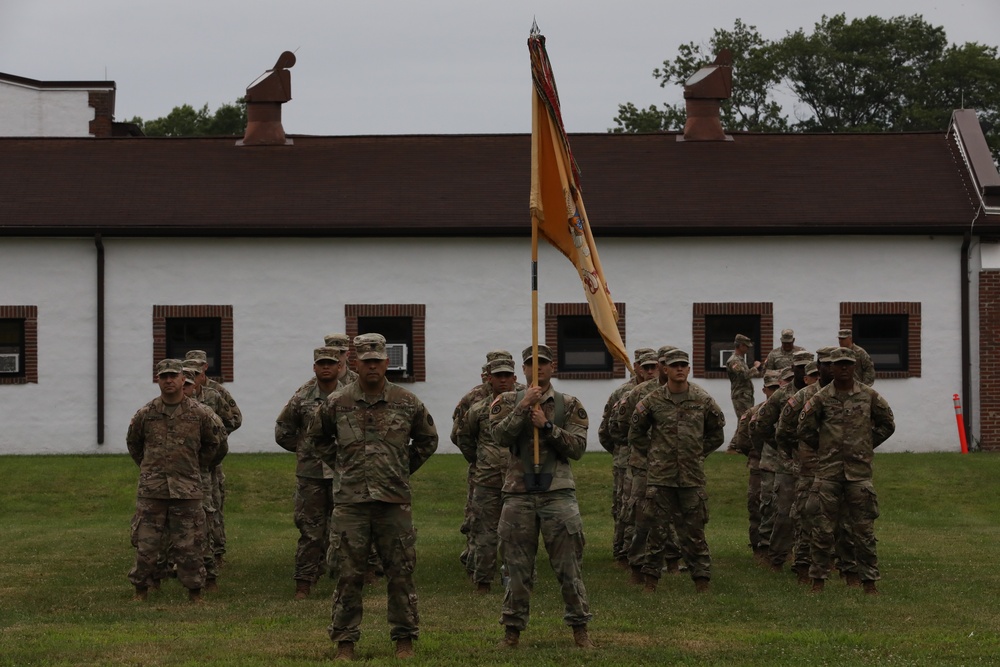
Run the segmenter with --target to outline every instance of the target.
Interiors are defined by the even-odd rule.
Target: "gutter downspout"
[[[971,280],[969,270],[969,253],[972,237],[972,229],[965,232],[961,249],[960,267],[961,275],[961,338],[962,382],[962,403],[965,432],[974,438],[971,428],[973,407],[971,403],[972,391],[970,301]]]
[[[96,234],[94,240],[97,251],[97,292],[96,297],[97,347],[96,351],[97,367],[96,371],[97,385],[96,389],[97,397],[97,445],[104,445],[105,415],[105,365],[104,360],[105,336],[105,249],[100,234]]]

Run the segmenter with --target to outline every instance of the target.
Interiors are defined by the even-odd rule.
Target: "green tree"
[[[146,121],[139,117],[135,117],[126,122],[137,124],[146,136],[167,136],[171,137],[192,136],[236,136],[244,134],[247,123],[245,98],[239,97],[234,104],[222,104],[214,114],[209,112],[207,103],[199,111],[186,104],[175,108],[166,116]]]

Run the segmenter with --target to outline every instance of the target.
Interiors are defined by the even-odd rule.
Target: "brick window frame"
[[[412,363],[412,375],[407,377],[391,378],[393,382],[405,383],[422,382],[426,381],[426,304],[345,304],[345,332],[351,340],[359,334],[358,319],[366,317],[410,317],[412,321],[412,348],[410,352]],[[349,352],[349,361],[352,368],[357,368],[356,350],[352,346]]]
[[[24,319],[24,374],[19,376],[0,376],[0,385],[38,384],[38,332],[37,327],[38,307],[33,305],[23,306],[0,305],[0,319]]]
[[[858,315],[908,315],[907,349],[908,355],[908,370],[882,371],[876,370],[876,379],[898,379],[916,377],[921,377],[922,370],[921,341],[922,319],[920,302],[840,302],[840,328],[852,329],[853,325],[853,316]]]
[[[755,315],[760,317],[760,340],[755,342],[764,357],[773,348],[774,334],[773,303],[769,302],[695,302],[692,311],[692,342],[691,360],[692,374],[695,378],[714,379],[724,379],[728,377],[726,371],[705,371],[706,363],[706,316],[717,315]]]
[[[231,383],[234,379],[233,330],[233,305],[154,305],[152,317],[153,343],[153,359],[151,374],[155,383],[155,365],[166,356],[166,323],[169,318],[219,318],[221,322],[221,355],[220,364],[221,376],[210,376],[213,380]]]
[[[559,356],[558,347],[558,317],[563,316],[591,316],[591,311],[588,303],[545,303],[545,342],[551,350],[557,360]],[[612,369],[608,371],[562,371],[557,367],[553,377],[561,379],[568,379],[591,380],[625,378],[626,374],[626,366],[619,360],[612,355]],[[626,303],[616,302],[615,305],[619,315],[617,327],[623,343],[626,339]]]

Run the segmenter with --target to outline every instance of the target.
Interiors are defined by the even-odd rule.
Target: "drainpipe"
[[[970,303],[970,294],[971,286],[969,254],[972,239],[971,230],[965,232],[961,250],[960,268],[961,274],[961,328],[962,394],[963,419],[965,426],[965,432],[971,436],[973,435],[971,428],[973,407],[971,403],[972,391]]]
[[[97,251],[97,298],[96,302],[97,338],[97,347],[96,351],[97,367],[96,371],[97,385],[96,391],[97,397],[97,445],[104,445],[105,409],[105,386],[104,359],[105,337],[104,331],[105,299],[104,287],[105,283],[105,249],[100,234],[96,234],[94,240]]]

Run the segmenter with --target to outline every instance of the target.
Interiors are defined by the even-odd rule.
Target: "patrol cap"
[[[780,386],[781,372],[774,370],[765,371],[763,378],[763,387],[776,387]]]
[[[795,338],[794,331],[791,329],[782,329],[780,335],[780,342],[793,342]]]
[[[668,353],[677,349],[675,346],[670,345],[660,346],[656,352],[657,358],[661,362]]]
[[[185,366],[183,369],[183,373],[185,378],[185,384],[195,384],[197,375],[201,372],[200,368],[197,369],[190,367]]]
[[[830,363],[830,356],[832,352],[836,348],[832,346],[827,346],[820,348],[816,351],[817,359],[818,363]]]
[[[640,367],[650,365],[656,365],[658,362],[658,357],[655,351],[649,350],[649,351],[640,356],[637,363],[638,363]]]
[[[817,362],[813,361],[806,365],[805,370],[806,375],[819,375],[819,368]]]
[[[178,374],[183,373],[183,364],[181,360],[177,359],[164,359],[157,363],[155,370],[156,375],[158,376],[166,374]]]
[[[742,334],[736,334],[734,344],[737,345],[745,345],[749,347],[754,347],[754,342],[750,338]]]
[[[792,365],[784,368],[780,371],[781,375],[780,376],[781,380],[790,380],[794,378],[794,371]]]
[[[793,355],[792,366],[804,366],[813,361],[813,353],[806,351],[796,351]]]
[[[538,358],[541,360],[546,360],[551,362],[553,359],[553,355],[549,347],[543,344],[538,344]],[[530,346],[522,350],[522,361],[527,362],[532,359],[532,347]]]
[[[203,363],[207,363],[207,353],[203,350],[189,350],[185,355],[185,360],[197,360]]]
[[[383,360],[388,359],[388,355],[386,349],[386,340],[383,335],[376,333],[369,333],[356,336],[353,341],[358,359],[362,361],[374,359]]]
[[[838,333],[838,339],[842,339],[852,337],[852,329],[840,329]]]
[[[645,347],[634,349],[634,361],[639,362],[644,355],[648,353],[653,353],[656,351],[651,348]]]
[[[513,359],[501,357],[490,361],[488,371],[490,374],[503,373],[514,373],[515,371]]]
[[[852,364],[856,363],[856,359],[854,351],[849,348],[841,347],[837,347],[832,351],[830,359],[831,363],[848,363]]]
[[[322,346],[314,349],[313,358],[314,356],[314,363],[324,360],[332,361],[335,363],[339,362],[341,350],[337,347],[333,346]]]
[[[342,352],[349,350],[350,339],[345,333],[331,333],[324,336],[324,346],[335,348]]]
[[[660,359],[664,364],[669,365],[680,363],[689,363],[689,356],[687,352],[675,348],[664,355]]]
[[[504,358],[513,361],[512,353],[504,349],[495,349],[486,353],[487,364],[497,359]]]
[[[185,374],[190,370],[192,377],[196,377],[202,373],[204,368],[204,363],[195,359],[187,359],[182,362],[182,367]]]

